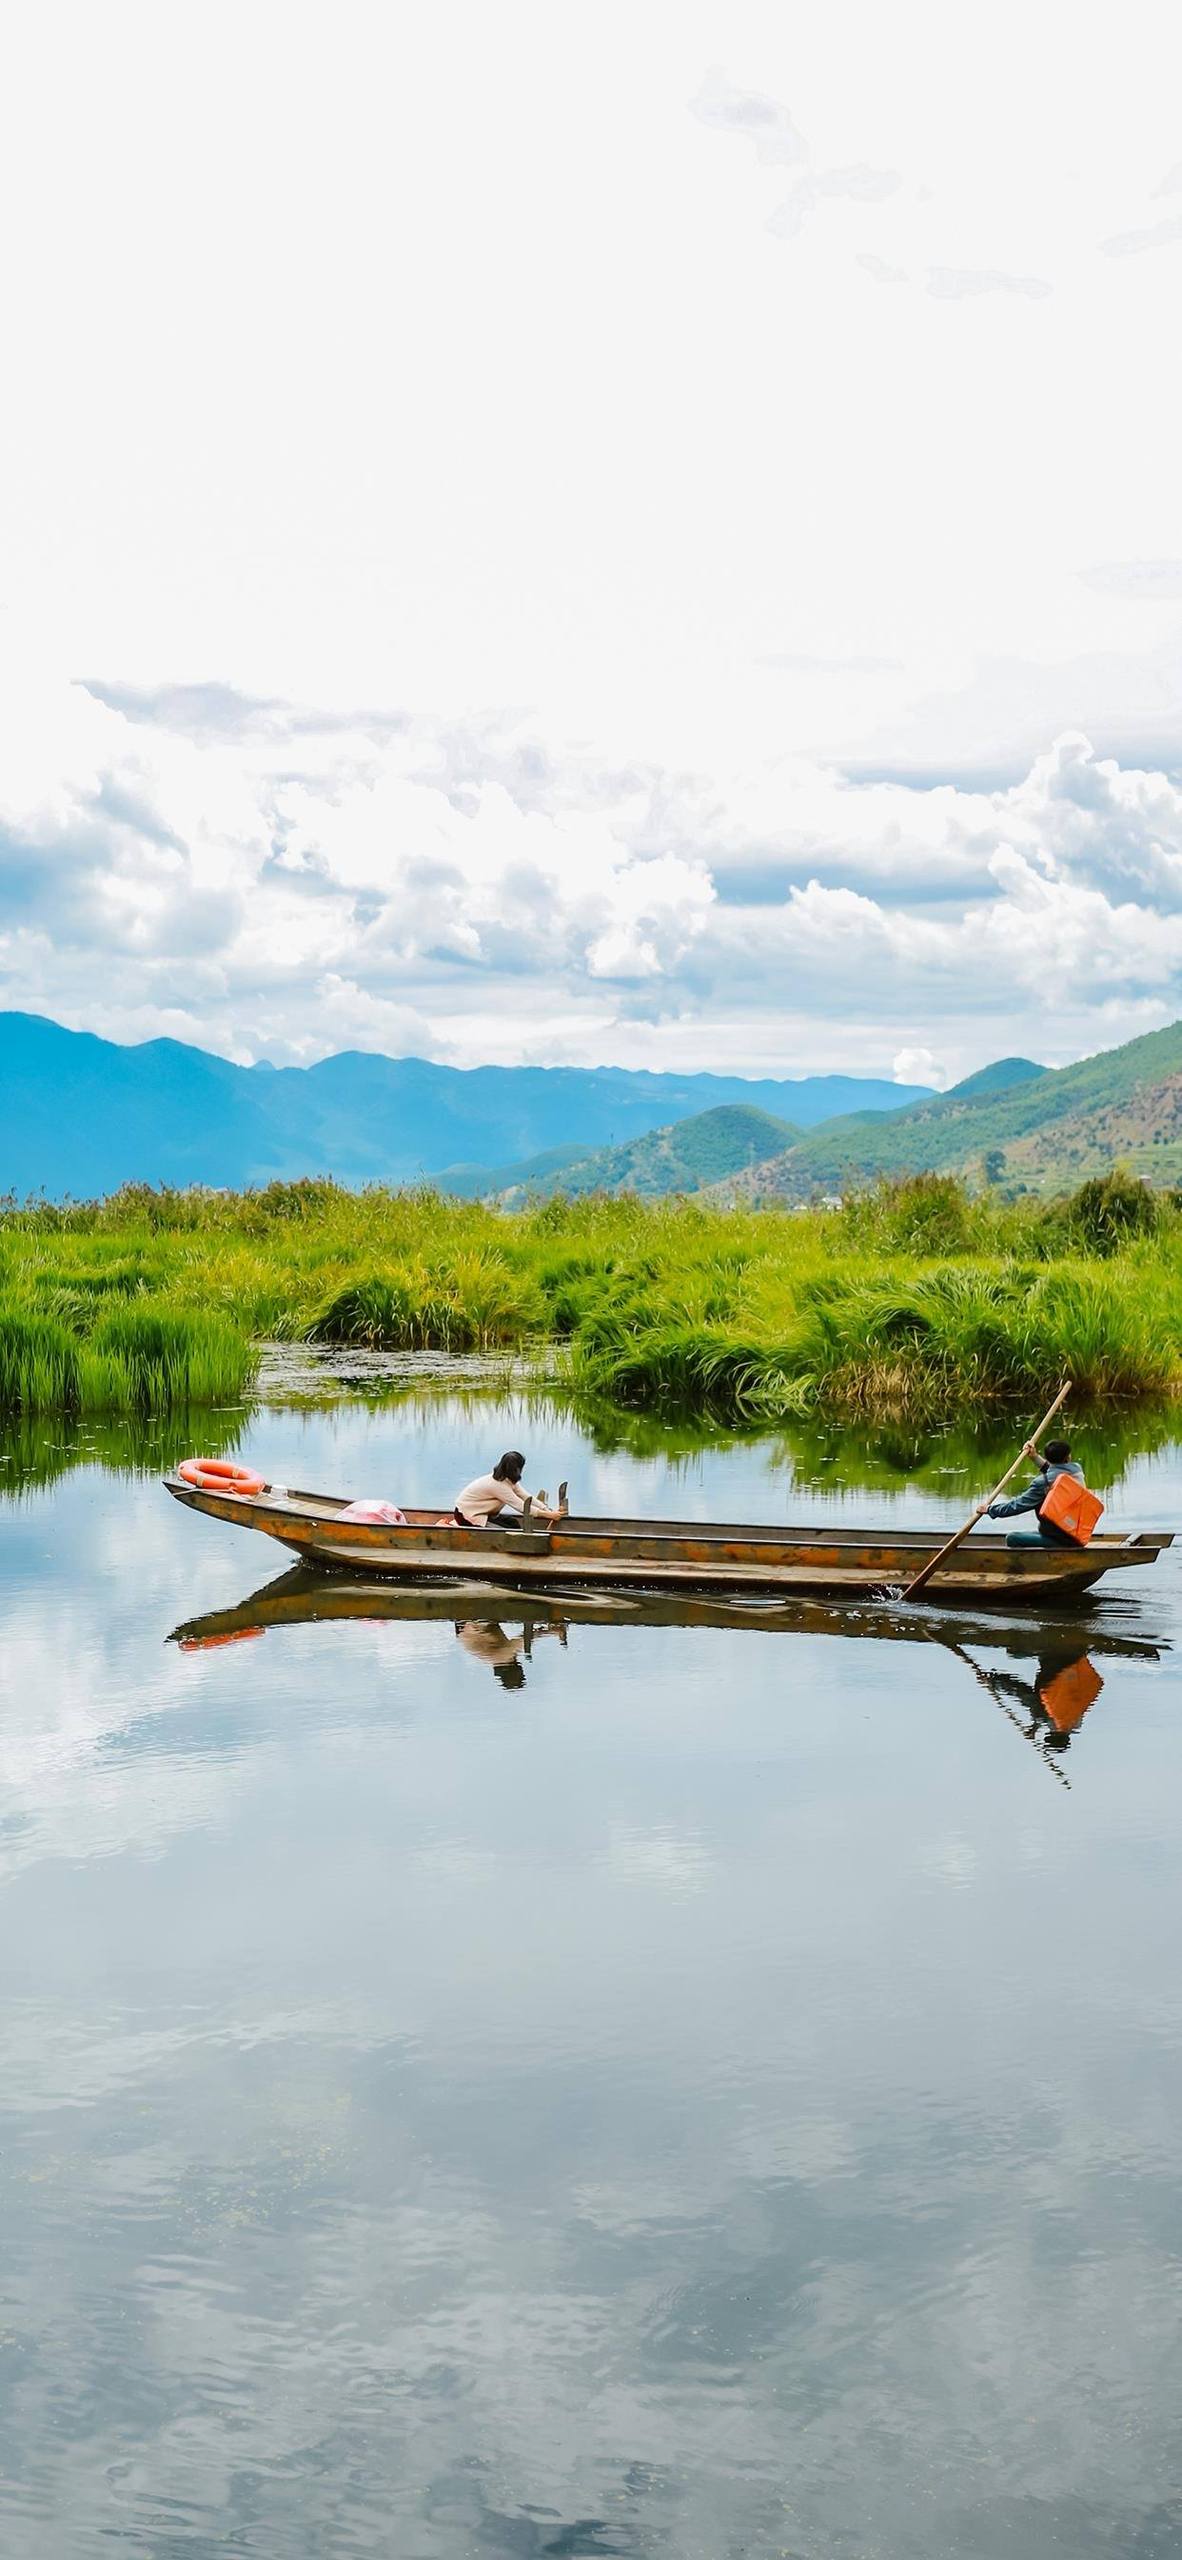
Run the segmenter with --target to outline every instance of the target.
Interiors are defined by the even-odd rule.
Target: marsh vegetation
[[[555,1200],[517,1215],[424,1192],[346,1191],[324,1181],[278,1184],[244,1194],[129,1188],[97,1204],[8,1206],[0,1216],[0,1409],[12,1413],[164,1412],[233,1402],[250,1381],[257,1343],[266,1338],[399,1352],[558,1351],[565,1384],[588,1402],[753,1423],[794,1415],[920,1416],[1038,1396],[1068,1371],[1081,1398],[1099,1402],[1171,1395],[1182,1376],[1182,1221],[1173,1205],[1118,1173],[1056,1204],[971,1197],[950,1177],[922,1176],[855,1198],[839,1211],[750,1210],[625,1197]]]

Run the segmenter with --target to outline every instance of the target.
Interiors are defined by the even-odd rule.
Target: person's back
[[[490,1473],[470,1481],[457,1496],[455,1506],[457,1517],[463,1524],[476,1527],[485,1527],[505,1512],[519,1519],[524,1500],[517,1487]]]
[[[524,1649],[524,1635],[512,1637],[503,1625],[495,1621],[462,1621],[455,1624],[455,1632],[464,1649],[495,1669],[516,1662]]]
[[[1007,1542],[1014,1545],[1032,1543],[1069,1547],[1077,1542],[1053,1523],[1042,1518],[1043,1508],[1052,1486],[1060,1476],[1067,1476],[1083,1487],[1085,1480],[1082,1467],[1072,1459],[1070,1447],[1064,1440],[1049,1441],[1045,1453],[1040,1453],[1034,1443],[1028,1443],[1026,1452],[1040,1469],[1033,1482],[1018,1495],[1007,1500],[998,1500],[987,1506],[990,1519],[1008,1519],[1027,1513],[1035,1514],[1035,1525],[1010,1532]]]

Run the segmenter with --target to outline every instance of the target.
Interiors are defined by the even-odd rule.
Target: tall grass
[[[0,1411],[36,1414],[80,1411],[86,1403],[102,1405],[112,1382],[103,1361],[94,1357],[63,1325],[46,1316],[5,1307],[0,1310]]]
[[[498,1253],[459,1250],[445,1265],[406,1262],[370,1272],[337,1290],[308,1327],[309,1338],[325,1343],[402,1351],[463,1352],[515,1345],[529,1333],[544,1331],[543,1301]]]
[[[382,1350],[452,1352],[560,1345],[568,1384],[621,1410],[745,1421],[814,1413],[917,1416],[1035,1399],[1069,1372],[1081,1393],[1102,1401],[1173,1392],[1182,1376],[1182,1221],[1171,1207],[1108,1191],[1099,1203],[974,1200],[946,1177],[926,1177],[857,1200],[837,1214],[719,1208],[693,1200],[649,1203],[626,1197],[557,1201],[518,1216],[422,1191],[349,1193],[330,1183],[276,1184],[245,1194],[127,1190],[104,1202],[0,1211],[0,1410],[159,1412],[236,1397],[249,1374],[252,1342],[275,1335]]]
[[[140,1410],[157,1412],[188,1404],[228,1403],[240,1392],[251,1364],[250,1348],[242,1336],[220,1315],[145,1306],[120,1308],[102,1316],[92,1335],[92,1347],[127,1382],[127,1400]]]
[[[54,1318],[10,1306],[0,1309],[0,1413],[26,1416],[124,1411],[156,1414],[191,1404],[228,1403],[240,1394],[253,1361],[250,1345],[243,1336],[217,1318],[201,1314],[125,1308],[103,1317],[87,1337]]]

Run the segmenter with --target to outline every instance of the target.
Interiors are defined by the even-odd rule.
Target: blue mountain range
[[[0,1194],[88,1198],[130,1181],[236,1187],[327,1173],[350,1187],[372,1181],[401,1184],[531,1157],[550,1148],[614,1146],[721,1104],[742,1103],[807,1128],[853,1110],[895,1110],[924,1096],[926,1088],[841,1076],[761,1081],[713,1074],[676,1075],[608,1067],[451,1067],[417,1059],[347,1051],[302,1068],[244,1067],[169,1038],[125,1046],[22,1012],[0,1012]]]

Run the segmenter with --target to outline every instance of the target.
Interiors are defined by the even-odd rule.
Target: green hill
[[[723,1105],[637,1138],[622,1146],[588,1151],[553,1151],[482,1179],[480,1186],[485,1196],[497,1196],[511,1206],[559,1193],[571,1197],[602,1191],[632,1191],[651,1197],[693,1192],[726,1181],[782,1153],[800,1135],[791,1124],[750,1105]]]
[[[1182,1184],[1182,1022],[1065,1068],[1039,1071],[1026,1061],[1009,1060],[966,1080],[963,1086],[883,1119],[861,1112],[807,1133],[781,1157],[740,1178],[747,1195],[798,1200],[857,1189],[878,1178],[926,1170],[952,1172],[1042,1191],[1068,1187],[1121,1159],[1160,1188]]]
[[[950,1094],[962,1098],[976,1098],[998,1093],[1051,1073],[1045,1066],[1024,1058],[1006,1058],[986,1066],[950,1089]]]
[[[539,1197],[566,1187],[558,1178],[579,1166],[594,1152],[585,1145],[567,1145],[544,1150],[525,1159],[498,1166],[474,1163],[451,1166],[433,1178],[433,1188],[455,1197],[470,1199],[492,1199],[520,1186]]]

